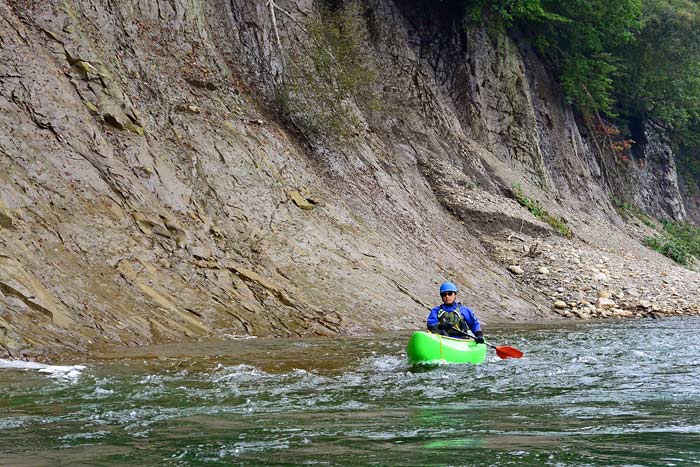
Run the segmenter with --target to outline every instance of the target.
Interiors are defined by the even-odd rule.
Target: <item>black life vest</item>
[[[438,313],[438,329],[443,329],[449,336],[458,336],[462,337],[465,335],[456,330],[459,330],[465,332],[468,330],[468,326],[460,311],[460,307],[458,306],[452,311],[444,310],[441,304]]]

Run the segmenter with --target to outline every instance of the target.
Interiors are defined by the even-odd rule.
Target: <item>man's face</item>
[[[443,292],[441,295],[442,300],[445,305],[451,305],[455,302],[456,298],[456,293],[454,292]]]

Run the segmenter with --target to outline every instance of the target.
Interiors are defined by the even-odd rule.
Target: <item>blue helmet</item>
[[[457,286],[453,283],[448,281],[443,283],[442,283],[439,290],[441,295],[445,292],[452,292],[457,293],[458,291]]]

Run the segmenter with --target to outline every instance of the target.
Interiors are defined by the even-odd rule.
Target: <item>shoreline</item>
[[[424,329],[415,327],[388,331],[353,334],[313,335],[289,337],[271,336],[239,336],[235,338],[209,337],[198,339],[156,343],[146,345],[134,346],[112,344],[92,345],[87,352],[61,352],[27,355],[17,358],[0,355],[0,369],[4,369],[3,364],[10,362],[24,363],[38,367],[44,365],[61,368],[79,366],[85,364],[125,360],[136,360],[151,361],[190,358],[211,358],[212,354],[202,353],[201,348],[219,348],[224,347],[229,350],[238,348],[242,353],[258,347],[274,346],[282,342],[307,342],[311,340],[322,342],[328,342],[339,339],[373,339],[383,335],[404,337],[406,342],[412,333]],[[607,323],[621,323],[625,321],[662,321],[678,319],[700,319],[700,313],[652,316],[614,317],[598,317],[586,319],[568,318],[561,316],[525,321],[499,321],[482,323],[487,342],[492,331],[500,335],[505,331],[526,331],[536,329],[559,329],[584,325],[603,325]],[[510,344],[502,337],[498,337],[498,345]],[[193,351],[182,354],[183,347],[192,347]]]

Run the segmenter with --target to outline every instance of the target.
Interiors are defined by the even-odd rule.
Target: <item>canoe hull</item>
[[[485,344],[478,344],[474,341],[470,339],[459,339],[451,338],[423,331],[415,331],[409,339],[407,346],[407,353],[408,359],[410,364],[427,363],[460,363],[479,364],[484,362],[486,358],[487,348]]]

